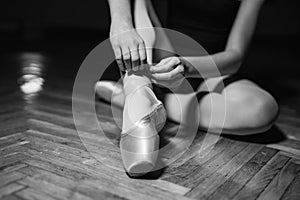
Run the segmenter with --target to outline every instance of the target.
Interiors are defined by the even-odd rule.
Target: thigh
[[[189,122],[198,122],[200,118],[201,112],[199,109],[199,102],[203,102],[206,104],[210,104],[212,99],[219,102],[218,104],[221,105],[221,99],[221,95],[213,92],[213,88],[217,87],[222,81],[226,77],[220,77],[218,78],[213,78],[204,80],[202,79],[188,79],[187,84],[183,84],[176,88],[171,89],[162,88],[159,86],[154,87],[154,90],[157,96],[163,103],[166,109],[169,120],[179,123],[187,124]]]
[[[230,118],[225,109],[229,109],[237,111],[235,107],[240,106],[247,101],[248,97],[255,98],[260,98],[263,96],[268,96],[269,94],[252,81],[236,76],[221,76],[223,77],[211,78],[202,81],[198,86],[197,90],[193,94],[181,92],[185,89],[183,88],[177,88],[178,93],[166,92],[163,93],[158,90],[158,96],[163,102],[170,120],[180,123],[188,123],[192,121],[200,122],[200,124],[206,124],[210,122],[203,122],[204,119],[212,120],[218,123],[219,122],[224,121],[226,111],[227,117]],[[197,100],[197,105],[191,103],[196,96]]]

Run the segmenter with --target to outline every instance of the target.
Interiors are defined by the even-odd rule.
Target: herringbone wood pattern
[[[163,170],[157,179],[130,179],[123,171],[119,152],[106,143],[95,127],[90,127],[88,121],[83,121],[79,125],[85,127],[86,132],[79,137],[74,124],[72,113],[72,81],[54,76],[46,80],[46,88],[35,96],[25,97],[15,85],[15,77],[7,77],[13,81],[9,83],[1,82],[0,99],[0,197],[4,199],[144,199],[300,199],[300,126],[299,113],[287,106],[281,105],[281,113],[275,127],[265,133],[253,136],[222,136],[211,152],[205,157],[199,157],[199,151],[204,134],[199,132],[191,147],[175,162]],[[98,119],[102,124],[107,136],[117,145],[120,131],[113,120],[107,104],[97,101],[96,109],[99,114]],[[100,156],[113,166],[113,169],[96,160],[89,152],[83,144],[81,138],[87,142],[95,154]],[[163,137],[172,137],[177,125],[168,123]]]

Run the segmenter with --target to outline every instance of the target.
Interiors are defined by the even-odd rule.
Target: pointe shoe
[[[138,177],[144,175],[154,169],[157,160],[159,149],[159,137],[158,132],[163,126],[166,120],[166,112],[162,104],[160,103],[155,107],[151,113],[135,123],[135,126],[126,132],[121,134],[121,138],[120,145],[121,155],[124,167],[126,171],[130,177]]]

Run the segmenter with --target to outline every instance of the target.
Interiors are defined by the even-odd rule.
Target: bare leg
[[[115,106],[123,108],[124,107],[125,97],[123,91],[123,84],[119,82],[111,81],[98,81],[95,85],[95,91],[98,97],[103,100],[110,103]]]
[[[187,123],[188,118],[183,116],[191,115],[191,111],[198,110],[192,116],[195,116],[199,123],[200,127],[205,129],[209,127],[211,131],[218,131],[222,129],[224,133],[241,135],[250,134],[266,131],[273,124],[276,119],[278,111],[278,107],[276,102],[272,96],[264,90],[249,80],[241,79],[240,80],[234,81],[229,84],[221,91],[208,91],[209,93],[204,95],[199,101],[198,109],[190,107],[188,103],[191,95],[187,94],[181,95],[167,94],[164,103],[167,111],[168,117],[173,120],[178,122],[182,119],[185,119],[180,123]],[[223,80],[224,76],[219,78],[214,78],[208,79],[199,87],[198,92],[199,93],[207,91],[205,84],[209,84],[211,89],[219,84]],[[178,97],[182,107],[181,111],[170,109],[178,106]]]

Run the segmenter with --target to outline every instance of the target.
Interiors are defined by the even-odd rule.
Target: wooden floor
[[[17,59],[20,54],[4,55],[9,61],[3,61],[1,65],[7,64],[12,67],[1,80],[0,101],[0,197],[4,199],[136,199],[270,199],[300,199],[300,113],[287,103],[280,106],[281,112],[275,126],[268,132],[253,136],[236,137],[224,135],[209,154],[202,158],[198,154],[203,134],[199,132],[193,144],[181,158],[164,169],[156,178],[140,179],[130,179],[122,170],[122,165],[119,152],[112,152],[111,146],[103,144],[102,136],[95,131],[96,127],[89,127],[87,121],[81,124],[86,126],[86,136],[97,153],[119,169],[113,169],[96,160],[87,150],[78,136],[73,122],[71,93],[72,89],[72,78],[64,75],[67,67],[60,63],[61,68],[51,68],[55,63],[48,62],[49,69],[45,77],[44,89],[35,96],[24,95],[16,83],[21,66]],[[106,124],[104,128],[112,140],[117,144],[119,139],[119,130],[108,111],[106,116],[100,115],[98,119]],[[96,107],[99,113],[106,113],[108,105],[98,101]],[[164,136],[171,135],[176,125],[169,122]]]

